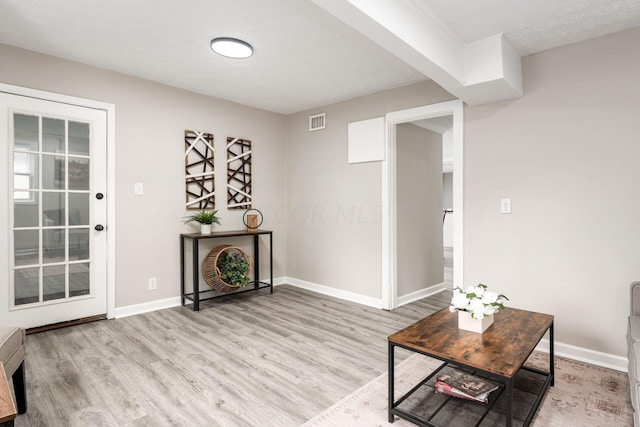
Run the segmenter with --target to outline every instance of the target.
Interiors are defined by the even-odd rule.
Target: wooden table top
[[[483,334],[458,329],[457,313],[445,308],[389,336],[389,342],[446,360],[480,369],[511,379],[522,366],[539,341],[553,323],[554,316],[511,308],[505,308],[494,315],[494,323]]]
[[[2,362],[0,362],[0,423],[3,423],[12,420],[16,418],[16,410],[14,404],[13,399],[7,380],[5,371]]]

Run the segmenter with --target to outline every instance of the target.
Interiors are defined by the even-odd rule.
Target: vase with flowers
[[[461,329],[483,333],[493,322],[495,313],[504,308],[504,303],[509,299],[503,294],[499,294],[495,292],[489,291],[487,286],[483,284],[479,284],[473,287],[469,287],[464,290],[458,287],[454,288],[451,304],[449,308],[451,312],[458,311],[458,327]]]

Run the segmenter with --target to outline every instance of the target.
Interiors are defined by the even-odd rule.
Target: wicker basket
[[[221,254],[226,251],[236,251],[242,254],[249,264],[247,275],[250,275],[253,263],[251,257],[242,249],[236,246],[228,245],[221,245],[212,249],[205,258],[202,265],[202,275],[206,283],[213,289],[220,292],[230,292],[240,288],[243,286],[229,284],[223,281],[221,277],[221,273],[217,265],[218,259]]]

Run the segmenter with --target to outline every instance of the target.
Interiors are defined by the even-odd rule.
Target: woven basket
[[[243,286],[229,284],[223,281],[221,277],[221,273],[217,265],[218,259],[221,254],[226,251],[235,251],[241,253],[245,258],[249,264],[247,274],[249,276],[253,265],[251,257],[242,249],[236,246],[228,245],[221,245],[212,249],[205,258],[202,265],[202,275],[206,283],[213,289],[220,292],[230,292],[240,288]]]

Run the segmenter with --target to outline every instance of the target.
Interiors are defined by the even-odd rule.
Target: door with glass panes
[[[0,97],[0,158],[7,173],[0,175],[0,188],[5,189],[0,201],[0,229],[5,230],[5,238],[0,251],[0,325],[12,325],[30,328],[101,315],[107,313],[106,268],[106,214],[107,210],[106,179],[106,112],[99,110],[3,93]]]

